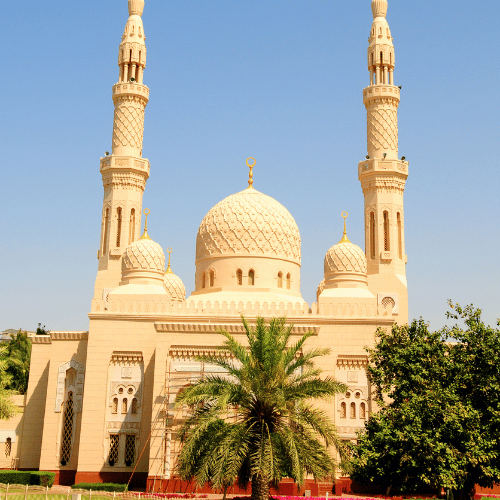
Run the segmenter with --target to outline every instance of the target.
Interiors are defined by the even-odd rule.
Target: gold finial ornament
[[[344,227],[343,236],[341,240],[340,239],[339,244],[342,243],[350,243],[350,241],[347,237],[346,230],[346,218],[348,217],[348,213],[347,211],[343,211],[341,215],[343,217],[344,221]]]
[[[150,210],[146,208],[147,209],[144,209],[143,213],[146,217],[145,222],[144,232],[140,239],[150,239],[150,238],[147,231],[147,218],[150,213]]]
[[[249,173],[248,188],[252,188],[253,186],[253,169],[256,163],[256,159],[252,157],[248,157],[246,161],[246,165],[248,166],[250,170]],[[253,163],[250,162],[253,160]]]
[[[167,268],[165,272],[165,274],[168,273],[172,273],[171,267],[170,262],[171,264],[171,254],[173,250],[169,247],[168,249],[167,247],[168,259],[168,264]]]

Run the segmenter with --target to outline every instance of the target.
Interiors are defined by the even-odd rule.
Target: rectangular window
[[[135,443],[136,439],[135,435],[126,435],[125,452],[125,465],[128,467],[132,465],[134,463],[135,459]]]
[[[108,461],[110,466],[114,466],[118,461],[119,445],[119,435],[117,434],[112,434],[110,435],[109,456]]]

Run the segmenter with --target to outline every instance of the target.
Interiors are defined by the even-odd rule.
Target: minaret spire
[[[373,20],[368,41],[368,67],[370,78],[370,85],[363,90],[363,101],[367,111],[367,159],[359,163],[358,174],[362,186],[365,202],[365,251],[368,263],[368,283],[371,290],[382,294],[396,294],[401,302],[400,311],[407,311],[407,295],[405,271],[406,259],[404,241],[404,216],[403,197],[408,171],[408,162],[398,159],[398,126],[397,111],[400,100],[400,88],[394,85],[395,50],[389,26],[386,18],[388,6],[387,0],[371,0]],[[397,322],[406,322],[407,318],[400,317]]]
[[[118,82],[113,86],[112,95],[114,106],[114,116],[112,140],[112,155],[101,158],[100,167],[104,189],[104,194],[100,248],[98,252],[99,266],[95,286],[94,298],[99,299],[110,289],[116,288],[121,280],[121,257],[126,247],[140,237],[142,197],[150,169],[149,161],[142,156],[145,109],[149,99],[149,88],[142,83],[146,64],[146,53],[145,36],[142,18],[145,0],[128,0],[128,18],[119,47],[118,58],[119,73]]]

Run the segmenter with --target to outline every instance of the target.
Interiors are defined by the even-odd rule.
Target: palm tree
[[[196,481],[199,486],[209,482],[213,487],[225,489],[235,483],[244,488],[251,482],[253,500],[268,500],[269,484],[277,485],[282,477],[291,477],[301,486],[308,473],[316,479],[331,477],[336,466],[330,452],[331,446],[341,449],[334,427],[326,412],[314,407],[310,401],[328,399],[346,390],[345,386],[330,377],[320,379],[321,370],[313,366],[313,359],[328,353],[329,349],[314,349],[301,354],[302,347],[312,332],[303,335],[297,342],[290,345],[292,326],[285,327],[285,318],[272,319],[267,327],[263,318],[257,318],[256,327],[252,329],[243,318],[249,348],[242,345],[230,333],[219,331],[225,337],[224,346],[233,359],[221,355],[200,357],[200,361],[221,367],[228,373],[208,375],[177,395],[176,406],[188,405],[192,411],[179,432],[182,445],[176,469],[183,479]]]
[[[8,373],[7,369],[8,367],[8,347],[5,345],[0,345],[0,419],[8,420],[15,415],[20,412],[19,408],[12,400],[11,396],[13,396],[17,391],[6,388],[12,383],[12,375]]]
[[[26,332],[20,330],[15,334],[11,334],[11,339],[7,344],[7,349],[6,353],[7,357],[7,371],[11,376],[11,382],[5,387],[17,391],[21,394],[25,394],[27,390],[29,375],[31,356],[31,341]]]

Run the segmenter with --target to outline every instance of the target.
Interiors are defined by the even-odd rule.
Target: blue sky
[[[297,220],[302,239],[301,295],[311,304],[322,276],[324,252],[342,237],[341,211],[348,210],[348,238],[363,247],[363,198],[357,175],[357,164],[366,154],[366,117],[361,90],[370,83],[366,63],[367,39],[372,20],[369,0],[147,0],[143,17],[149,55],[144,79],[151,92],[146,114],[144,154],[151,162],[151,174],[144,196],[144,207],[150,208],[149,233],[164,248],[173,247],[172,268],[183,280],[189,293],[193,289],[196,230],[207,211],[221,199],[246,187],[248,172],[244,159],[255,156],[254,187],[283,203]],[[111,88],[118,78],[117,49],[128,16],[126,0],[102,0],[98,2],[28,1],[4,4],[3,106],[1,126],[3,175],[1,193],[4,209],[0,247],[2,264],[0,295],[0,328],[35,329],[38,321],[53,330],[86,330],[96,271],[103,191],[98,160],[111,146],[113,111]],[[475,4],[462,0],[389,0],[388,18],[396,49],[395,84],[403,86],[399,115],[400,153],[411,162],[405,195],[405,221],[410,317],[424,317],[434,330],[446,323],[446,299],[483,308],[485,320],[493,325],[500,314],[500,223],[498,150],[500,126],[498,39],[500,4],[491,0]]]

